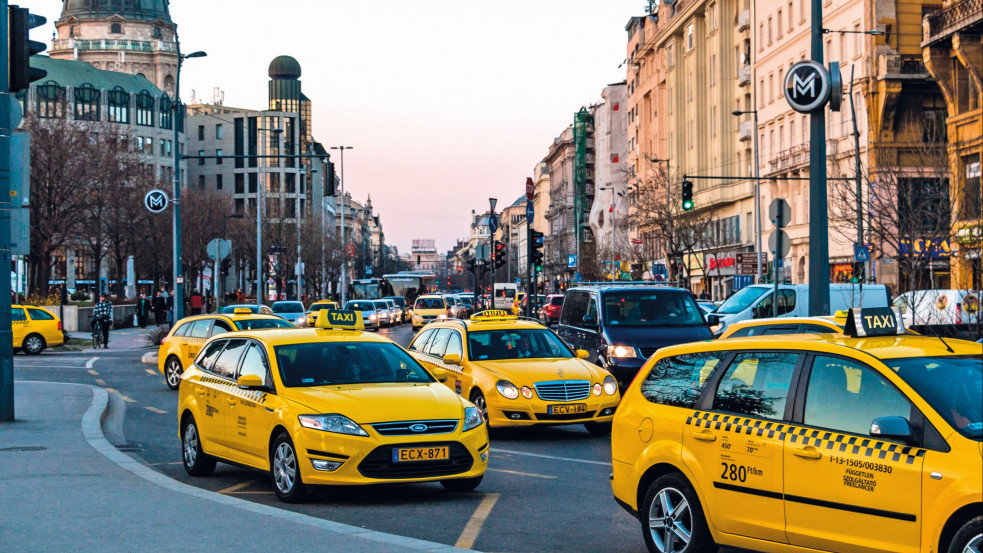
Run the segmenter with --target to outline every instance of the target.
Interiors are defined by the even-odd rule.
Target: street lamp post
[[[340,158],[340,171],[341,175],[340,182],[340,197],[342,252],[341,291],[341,304],[343,308],[347,298],[347,287],[346,276],[348,260],[347,243],[345,232],[345,215],[344,168],[344,151],[353,149],[352,146],[333,146],[329,148],[335,150],[339,150]]]
[[[180,48],[178,44],[178,50],[174,97],[174,116],[172,121],[173,133],[173,217],[173,253],[172,257],[173,269],[174,299],[174,322],[183,317],[184,309],[182,254],[180,199],[181,178],[180,173],[180,162],[181,154],[180,150],[178,126],[180,120],[183,124],[180,94],[180,76],[183,60],[193,58],[206,57],[206,52],[198,51],[185,55],[180,53]]]
[[[222,298],[222,282],[223,278],[221,274],[221,264],[222,260],[217,259],[215,264],[219,266],[213,271],[216,285],[216,312],[221,308]],[[223,214],[223,224],[221,237],[223,241],[226,239],[227,232],[226,225],[227,219],[243,219],[244,215],[240,213],[233,214]]]
[[[617,263],[617,257],[615,244],[616,232],[616,211],[615,206],[616,200],[616,196],[622,196],[622,193],[617,193],[613,184],[606,187],[599,187],[598,190],[611,190],[612,194],[611,212],[611,220],[612,228],[611,232],[612,248],[612,281],[617,280],[617,272],[615,268]]]
[[[490,260],[490,271],[491,281],[490,286],[491,308],[495,309],[495,266],[496,262],[495,255],[496,255],[494,241],[495,230],[494,229],[496,216],[495,211],[497,200],[496,198],[489,198],[490,211],[489,224],[490,238],[489,236],[490,252],[489,258]]]
[[[754,175],[755,180],[754,191],[754,202],[756,245],[756,283],[761,283],[763,278],[761,257],[762,251],[761,207],[760,190],[760,166],[758,132],[758,113],[756,109],[754,110],[735,110],[731,113],[735,116],[747,114],[753,114],[754,127],[753,130],[754,158]],[[778,276],[776,273],[775,277],[777,281]]]
[[[256,251],[257,255],[256,264],[256,305],[260,307],[263,303],[263,283],[264,277],[263,272],[262,227],[262,222],[263,202],[262,191],[265,185],[262,178],[257,178],[257,197],[256,210],[257,240]],[[282,127],[272,129],[262,129],[266,132],[272,132],[277,139],[278,143],[278,150],[283,131]],[[258,176],[262,177],[262,171]]]

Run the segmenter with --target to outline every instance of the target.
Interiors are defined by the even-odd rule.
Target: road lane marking
[[[92,369],[94,364],[99,358],[100,357],[91,357],[86,363],[86,368],[88,369]]]
[[[137,401],[133,399],[128,397],[129,396],[122,395],[122,399],[127,402],[130,403],[136,403]]]
[[[240,495],[255,494],[272,495],[275,493],[271,491],[236,491],[232,492],[228,492],[228,495]]]
[[[531,453],[504,449],[492,448],[492,451],[525,456],[549,459],[558,460],[604,466],[611,466],[611,463],[588,460],[563,457]]]
[[[255,483],[260,481],[260,479],[251,479],[218,491],[216,492],[222,494],[235,492],[242,489],[247,487]]]
[[[87,369],[89,370],[87,371],[90,375],[97,376],[100,374],[96,371],[91,369]]]
[[[488,515],[500,496],[497,492],[486,495],[468,522],[456,543],[455,547],[470,549],[474,544]]]
[[[117,391],[113,388],[105,387],[106,391],[110,393],[114,393]],[[106,386],[105,385],[104,381],[101,385],[104,386]],[[99,382],[97,379],[97,383]]]
[[[152,376],[156,376],[157,374],[157,372],[153,370],[149,369],[145,369],[146,373]]]
[[[145,406],[145,409],[158,414],[166,414],[167,412],[168,411],[161,410],[152,406]]]
[[[100,386],[105,387],[106,385],[105,381],[101,379],[96,379],[96,383]]]
[[[154,463],[147,464],[149,465],[147,466],[156,466],[175,465],[181,465],[184,463],[182,462],[177,461],[175,462]]]
[[[556,476],[546,475],[509,470],[503,469],[499,469],[489,468],[486,470],[520,476],[533,477],[537,478],[550,479],[556,479]]]

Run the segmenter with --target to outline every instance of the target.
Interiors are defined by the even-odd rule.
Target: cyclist
[[[108,349],[108,345],[109,331],[113,321],[113,304],[108,301],[105,294],[100,294],[98,303],[94,306],[92,315],[94,335],[98,324],[99,329],[102,334],[102,343],[104,348]]]

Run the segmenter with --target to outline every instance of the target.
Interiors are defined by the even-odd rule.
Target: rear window
[[[294,313],[303,312],[304,308],[302,302],[276,302],[271,306],[273,313]]]
[[[564,297],[562,296],[553,296],[550,301],[550,305],[555,306],[561,306],[563,305]]]
[[[354,301],[346,303],[345,310],[354,311],[375,311],[376,309],[375,304],[369,301]]]
[[[723,357],[717,353],[697,353],[662,359],[656,364],[641,385],[640,392],[650,402],[677,407],[694,408],[706,382]]]
[[[295,326],[289,322],[282,319],[269,319],[247,319],[234,322],[239,330],[256,330],[267,329],[290,328],[295,328]]]
[[[52,320],[55,318],[49,313],[41,309],[33,308],[29,308],[28,312],[32,320]]]

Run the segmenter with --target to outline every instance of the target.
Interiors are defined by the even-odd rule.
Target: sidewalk
[[[137,328],[127,328],[110,331],[109,340],[109,351],[125,351],[140,350],[153,351],[156,356],[157,347],[151,347],[145,336],[151,330],[157,328],[154,326],[149,326],[145,329]],[[91,337],[87,334],[83,335],[75,332],[72,337],[87,340]],[[90,342],[87,346],[83,347],[82,352],[93,352]]]
[[[171,479],[143,465],[112,447],[101,432],[100,421],[107,409],[107,392],[102,388],[73,384],[17,381],[16,390],[17,421],[0,424],[0,481],[5,492],[0,495],[0,551],[64,552],[73,551],[121,552],[203,550],[217,553],[251,551],[304,552],[314,551],[359,552],[462,551],[451,546],[371,531],[207,491]]]

